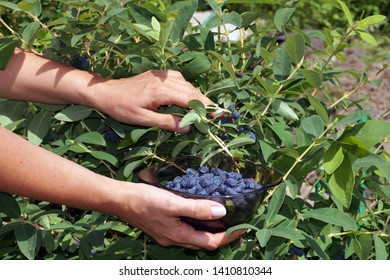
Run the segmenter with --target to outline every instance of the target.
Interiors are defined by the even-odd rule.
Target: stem
[[[229,156],[233,157],[233,156],[225,144],[220,138],[215,135],[209,130],[208,132],[209,136],[211,136],[216,143],[217,141],[217,143]]]
[[[157,155],[153,153],[149,153],[151,154],[147,154],[150,156],[155,159],[156,159],[165,163],[168,163],[174,166],[184,173],[185,173],[185,170],[181,168],[181,167],[177,165],[173,162],[160,157]]]
[[[28,43],[15,31],[1,18],[1,15],[0,17],[0,23],[4,25],[6,28],[7,29],[22,42],[22,44],[26,45],[27,47],[28,45]],[[33,49],[29,50],[35,54],[40,54]]]
[[[330,108],[333,108],[334,107],[339,103],[350,96],[367,83],[365,82],[361,82],[358,86],[349,92],[344,93],[344,95],[338,100],[331,105],[330,104]]]
[[[389,235],[381,232],[359,232],[357,233],[353,231],[345,231],[347,232],[343,232],[337,233],[329,234],[326,236],[331,237],[338,236],[349,235],[351,234],[356,236],[363,235],[374,235],[386,237],[389,237]]]
[[[333,57],[335,56],[338,51],[339,47],[343,44],[350,34],[355,30],[356,26],[357,25],[355,25],[351,27],[351,31],[350,29],[347,33],[340,41],[334,49],[328,58],[325,63],[322,67],[320,71],[322,74],[326,69],[326,68],[330,62]]]
[[[289,175],[293,170],[299,162],[301,162],[306,154],[316,145],[316,141],[315,140],[322,138],[332,127],[334,123],[333,121],[331,124],[329,124],[322,134],[314,140],[306,150],[296,159],[294,163],[286,173],[283,177],[283,180],[286,180]]]
[[[270,106],[276,97],[280,92],[283,88],[283,84],[280,84],[279,88],[276,91],[270,99],[270,100],[267,105],[263,112],[262,112],[261,116],[264,116],[267,112]],[[299,70],[302,65],[304,61],[304,57],[303,56],[300,62],[299,62],[292,72],[288,77],[286,80],[288,80],[292,78],[294,74]]]

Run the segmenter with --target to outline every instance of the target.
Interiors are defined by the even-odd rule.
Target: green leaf
[[[268,124],[270,127],[281,140],[285,145],[287,147],[291,147],[293,144],[293,135],[289,128],[286,124],[278,122],[276,122],[271,125]]]
[[[2,193],[0,193],[0,211],[6,214],[8,217],[16,219],[20,217],[21,213],[21,210],[18,203],[17,202],[14,197],[8,194]]]
[[[46,252],[50,254],[54,249],[55,247],[55,241],[54,237],[52,233],[48,231],[46,231],[45,234],[44,239]]]
[[[96,29],[95,27],[87,27],[74,34],[73,35],[70,42],[72,47],[75,47],[78,42],[85,36],[90,33],[97,30]]]
[[[31,46],[38,30],[40,28],[40,24],[39,23],[34,21],[34,22],[29,23],[25,28],[22,34],[22,37],[25,42],[26,42],[28,46]]]
[[[21,11],[21,10],[18,5],[15,4],[11,2],[1,1],[0,2],[0,6],[1,6],[11,9],[15,11]]]
[[[322,73],[318,71],[301,69],[300,71],[304,76],[305,80],[311,85],[316,88],[320,89],[323,83],[323,77]]]
[[[361,20],[361,22],[362,22],[368,26],[377,24],[385,20],[386,18],[386,16],[382,15],[371,15],[373,16],[369,16]]]
[[[260,149],[263,155],[265,161],[268,162],[271,156],[275,151],[276,153],[276,149],[268,143],[262,140],[259,140]]]
[[[344,159],[344,154],[342,148],[337,144],[332,144],[326,152],[325,152],[323,160],[323,167],[327,174],[331,174],[335,172],[342,163]]]
[[[134,142],[132,143],[137,143],[142,136],[143,136],[150,131],[152,130],[149,129],[135,129],[131,131],[130,135],[131,139]]]
[[[183,76],[187,79],[192,79],[197,77],[206,72],[210,69],[211,65],[211,63],[208,58],[204,55],[199,53],[194,60],[193,60],[186,65],[182,70]]]
[[[280,48],[275,51],[276,55],[276,57],[274,60],[272,68],[274,76],[277,81],[281,81],[286,80],[289,76],[291,72],[291,61],[284,48]]]
[[[193,140],[185,140],[178,143],[177,143],[172,152],[172,156],[173,158],[178,156],[184,148],[185,148],[191,144],[193,144],[197,142]]]
[[[334,208],[319,208],[317,209],[313,209],[306,212],[302,213],[302,218],[305,219],[310,219],[310,218],[322,221],[323,222],[335,225],[341,226],[346,231],[355,231],[358,229],[356,224],[354,220],[346,213],[338,209]]]
[[[160,48],[163,49],[164,49],[168,41],[172,28],[173,25],[173,21],[168,21],[164,23],[160,23],[161,30],[160,31],[159,36],[159,40]]]
[[[236,148],[251,144],[254,144],[255,142],[253,139],[246,135],[242,135],[237,138],[235,138],[229,142],[227,143],[227,147],[230,148]]]
[[[388,255],[386,243],[379,237],[376,235],[374,235],[374,239],[375,253],[376,257],[374,258],[377,260],[387,260],[389,255]]]
[[[95,247],[99,247],[104,245],[104,239],[105,235],[103,231],[99,230],[94,230],[90,232],[86,237],[89,244]]]
[[[194,126],[197,127],[195,128],[201,132],[201,133],[206,134],[209,132],[209,127],[210,129],[209,125],[200,120],[196,120],[194,123]]]
[[[340,1],[338,1],[340,6],[344,13],[347,19],[348,23],[350,26],[351,28],[353,25],[353,18],[351,13],[349,9],[346,4],[342,1],[338,0]]]
[[[34,259],[37,253],[37,248],[39,244],[39,232],[32,225],[23,223],[17,226],[14,230],[15,236],[18,246],[20,250],[23,254],[26,257],[30,260]]]
[[[274,16],[274,23],[277,28],[279,32],[283,32],[283,28],[286,23],[287,23],[294,12],[295,10],[295,8],[282,8],[277,10]]]
[[[277,113],[286,119],[295,121],[299,119],[297,115],[296,114],[287,103],[279,99],[277,99],[273,101],[271,105],[272,107],[276,112]]]
[[[17,5],[21,10],[26,12],[28,11],[32,11],[32,10],[35,6],[35,1],[20,1]]]
[[[0,61],[0,70],[4,70],[6,67],[6,66],[13,55],[15,48],[17,44],[17,40],[13,37],[9,37],[5,38],[0,38],[0,54],[1,52]]]
[[[199,115],[195,112],[194,111],[190,111],[185,115],[184,116],[180,122],[180,128],[182,128],[190,125],[197,121],[199,121],[201,120]]]
[[[297,229],[287,227],[283,226],[279,226],[270,229],[272,233],[272,236],[276,236],[284,238],[290,240],[300,240],[305,239],[304,235]]]
[[[383,158],[377,155],[373,154],[369,155],[369,156],[357,159],[354,164],[354,169],[357,170],[361,168],[368,169],[373,166],[374,166],[380,171],[381,175],[385,178],[390,182],[390,172],[389,163]]]
[[[243,223],[245,224],[240,224],[229,228],[226,232],[226,236],[228,236],[233,232],[237,230],[244,229],[250,229],[256,231],[257,231],[260,229],[255,226],[251,224]]]
[[[106,146],[106,142],[104,138],[100,133],[96,132],[89,132],[81,135],[76,138],[75,141],[78,142],[82,143],[95,145]]]
[[[352,200],[354,181],[354,176],[351,162],[349,156],[345,156],[343,162],[331,176],[328,183],[331,191],[335,198],[341,202],[344,207],[349,208]]]
[[[81,120],[87,117],[91,114],[92,110],[93,109],[80,105],[71,105],[62,110],[53,117],[56,119],[62,121],[69,122],[73,122]]]
[[[233,66],[224,59],[221,54],[218,53],[214,51],[211,50],[207,52],[211,54],[219,60],[225,68],[226,70],[229,74],[231,78],[234,82],[235,83],[237,83],[236,78],[235,72]]]
[[[233,11],[229,13],[225,13],[221,15],[221,18],[224,24],[231,24],[239,28],[241,27],[242,21],[241,15],[234,11]]]
[[[390,135],[390,122],[382,120],[367,120],[359,126],[359,125],[356,126],[358,130],[355,136],[363,142],[368,147],[366,148],[370,148],[381,142],[384,139]]]
[[[114,156],[106,152],[100,151],[92,151],[91,154],[94,158],[104,161],[106,161],[115,166],[118,164],[118,159]]]
[[[276,215],[279,211],[283,204],[285,198],[286,190],[286,184],[282,183],[282,184],[278,186],[275,192],[274,192],[270,201],[268,211],[266,215],[266,223],[268,224],[272,223],[272,220]]]
[[[199,115],[202,116],[206,116],[207,111],[206,110],[205,105],[199,100],[195,99],[188,101],[188,106]]]
[[[311,105],[324,122],[326,124],[330,123],[329,122],[329,117],[326,108],[321,104],[319,100],[318,100],[314,97],[310,95],[308,95],[308,99]]]
[[[353,123],[354,123],[359,120],[368,116],[370,112],[370,110],[360,110],[349,114],[342,118],[339,117],[340,119],[341,120],[336,123],[335,122],[334,128],[338,128],[338,127],[347,125]]]
[[[29,125],[27,135],[30,142],[36,145],[40,145],[47,134],[50,128],[53,113],[48,111],[43,110],[38,113],[34,115]]]
[[[372,249],[372,239],[371,234],[363,234],[358,237],[358,238],[361,248],[361,254],[360,259],[363,260],[367,260],[371,253]]]
[[[363,142],[356,137],[354,136],[349,136],[345,138],[343,138],[340,142],[340,143],[344,150],[348,151],[351,154],[358,158],[365,157],[371,154],[370,153],[370,152],[364,142]]]
[[[374,36],[369,33],[365,32],[363,32],[359,31],[358,34],[361,39],[370,44],[374,46],[378,46],[377,40],[376,40]]]
[[[265,247],[267,244],[269,240],[272,235],[272,231],[269,229],[261,229],[257,231],[256,232],[256,236],[258,240],[261,247]]]
[[[319,137],[324,131],[324,123],[321,117],[317,115],[313,115],[311,116],[306,118],[302,120],[302,127],[305,132],[315,137]]]
[[[307,242],[314,251],[320,258],[321,259],[325,260],[329,260],[329,256],[324,252],[316,241],[312,237],[305,233],[304,234],[305,238],[305,242]]]
[[[218,81],[210,86],[209,90],[204,94],[209,97],[212,96],[214,96],[220,93],[227,93],[234,90],[238,88],[238,85],[236,84],[235,77],[234,79],[230,78],[226,79],[225,79]]]
[[[123,171],[123,173],[125,177],[129,177],[133,172],[136,168],[137,168],[147,160],[151,157],[147,156],[139,160],[128,163],[125,167]]]
[[[182,1],[176,2],[169,6],[165,12],[167,14],[174,14],[175,16],[170,35],[170,39],[174,42],[178,41],[182,38],[186,28],[198,6],[198,0],[188,0],[186,1]]]
[[[295,34],[288,36],[285,42],[284,47],[285,50],[290,59],[293,63],[298,64],[300,63],[304,56],[305,50],[305,42],[304,37],[300,34]]]

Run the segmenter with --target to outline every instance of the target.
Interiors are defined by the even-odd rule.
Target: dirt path
[[[371,84],[359,89],[352,97],[353,100],[362,100],[359,104],[365,109],[371,109],[371,119],[378,119],[390,121],[390,66],[385,70],[376,78],[383,78],[380,88]],[[390,46],[388,49],[388,56],[383,60],[383,56],[375,58],[375,56],[369,57],[371,54],[362,48],[356,48],[356,47],[346,51],[347,61],[341,63],[336,67],[339,69],[353,69],[362,70],[367,69],[368,75],[371,79],[382,68],[384,63],[390,64]],[[348,88],[352,88],[356,85],[356,81],[350,77],[346,77],[341,82]],[[390,143],[385,143],[385,149],[390,153]]]

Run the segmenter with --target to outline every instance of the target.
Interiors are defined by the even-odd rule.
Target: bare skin
[[[182,198],[164,190],[145,184],[118,181],[95,173],[77,164],[30,143],[26,140],[0,126],[0,191],[71,206],[82,209],[93,210],[114,215],[126,222],[142,230],[164,246],[175,245],[195,249],[213,250],[238,238],[241,232],[236,232],[226,237],[225,232],[213,234],[208,232],[197,231],[180,220],[179,216],[186,216],[198,219],[213,219],[225,216],[226,210],[221,204],[207,200],[194,200]],[[96,108],[120,121],[135,125],[156,126],[170,131],[187,132],[189,128],[179,128],[180,118],[172,115],[156,113],[159,106],[174,104],[185,108],[189,100],[196,99],[211,105],[211,101],[185,80],[180,73],[173,71],[150,71],[131,78],[115,80],[109,80],[21,50],[17,50],[4,71],[0,71],[0,98],[34,101],[55,104],[79,104]]]

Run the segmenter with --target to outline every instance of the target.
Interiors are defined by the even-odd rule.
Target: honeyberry
[[[235,195],[255,191],[261,189],[261,185],[251,178],[243,178],[242,174],[234,171],[227,172],[219,168],[202,166],[197,170],[191,168],[185,169],[185,175],[176,177],[171,181],[167,182],[166,187],[173,190],[192,194],[216,196],[227,195]]]

